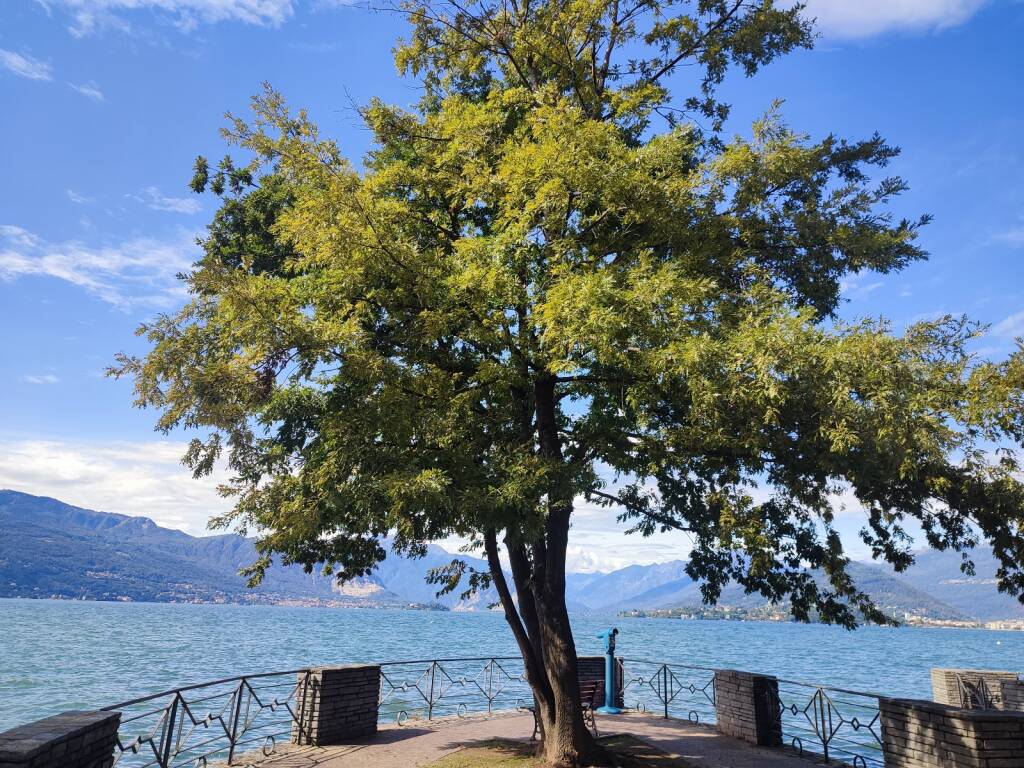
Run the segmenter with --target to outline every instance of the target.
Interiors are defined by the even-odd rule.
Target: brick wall
[[[774,677],[733,670],[715,670],[715,704],[718,730],[724,734],[762,746],[782,746],[781,716],[778,694],[778,683]]]
[[[605,681],[605,656],[584,656],[578,658],[578,674],[580,682],[598,681],[602,683]],[[615,667],[615,679],[616,699],[615,706],[624,707],[623,698],[623,669],[621,660],[616,658]]]
[[[940,668],[932,668],[931,675],[934,702],[957,707],[982,708],[986,697],[997,710],[1002,707],[1001,683],[1005,681],[1013,682],[1018,680],[1018,673],[1009,671],[964,669]],[[963,682],[966,695],[963,701],[958,679]]]
[[[109,768],[113,763],[118,728],[121,714],[117,712],[87,712],[71,711],[16,727],[0,734],[0,768]]]
[[[1013,681],[1003,680],[1000,687],[1001,691],[1003,709],[1007,711],[1017,711],[1024,712],[1024,681],[1019,680]]]
[[[298,673],[299,686],[296,697],[296,712],[297,720],[292,729],[292,742],[301,745],[323,746],[343,743],[374,733],[377,729],[378,704],[380,688],[380,667],[376,665],[343,665],[312,668],[309,673]]]
[[[880,712],[885,768],[1024,768],[1024,713],[989,710],[967,710],[943,704],[918,700],[880,699]]]

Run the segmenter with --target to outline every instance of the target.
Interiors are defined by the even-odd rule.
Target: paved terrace
[[[410,721],[403,726],[383,725],[376,734],[349,744],[327,747],[283,747],[275,754],[250,764],[262,768],[411,768],[428,765],[465,746],[495,738],[529,740],[533,727],[533,716],[516,713],[485,717],[454,718],[429,721]],[[597,724],[601,735],[630,734],[697,768],[807,768],[815,762],[778,749],[759,748],[743,741],[720,734],[714,728],[675,719],[667,720],[651,714],[626,713],[616,716],[598,717]]]

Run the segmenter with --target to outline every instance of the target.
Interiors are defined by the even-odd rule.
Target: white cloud
[[[850,275],[840,281],[840,292],[848,299],[854,299],[863,298],[878,290],[884,286],[884,282],[880,280],[875,280],[867,282],[868,277],[877,277],[876,273],[862,273]]]
[[[66,193],[70,201],[76,204],[86,204],[95,202],[95,199],[80,194],[69,188]]]
[[[186,447],[185,443],[152,441],[126,442],[90,442],[0,439],[0,487],[38,495],[51,496],[71,504],[96,510],[149,517],[161,525],[196,534],[204,534],[209,517],[228,511],[232,503],[216,494],[216,485],[226,480],[226,476],[216,474],[196,481],[180,461]]]
[[[105,100],[105,96],[95,83],[91,81],[89,83],[77,84],[69,82],[68,85],[73,89],[83,95],[93,100],[101,102]]]
[[[129,29],[128,18],[132,13],[147,11],[163,15],[186,32],[202,24],[232,21],[265,26],[279,26],[293,14],[294,0],[52,0],[53,7],[62,7],[70,13],[73,20],[71,32],[78,36],[85,35],[104,27],[110,27],[123,30]]]
[[[193,214],[197,213],[202,209],[200,204],[196,199],[170,197],[163,195],[159,189],[151,186],[144,190],[148,198],[147,206],[154,210],[188,214]]]
[[[50,64],[26,55],[3,49],[0,49],[0,66],[21,77],[32,80],[45,81],[52,81],[52,68]]]
[[[193,234],[182,231],[174,240],[162,241],[150,238],[139,238],[114,244],[94,247],[78,241],[52,243],[17,226],[0,225],[0,280],[11,280],[31,276],[56,278],[80,287],[103,300],[123,309],[139,306],[168,307],[183,300],[186,294],[185,287],[174,277],[177,273],[187,270],[198,254]]]
[[[995,241],[1015,247],[1019,247],[1024,246],[1024,226],[1012,228],[1000,233],[995,236]]]
[[[54,384],[58,383],[59,379],[56,375],[50,374],[41,374],[39,375],[26,375],[22,376],[22,381],[26,383],[41,385]]]
[[[893,31],[926,31],[939,30],[959,25],[967,21],[985,4],[986,0],[806,0],[806,15],[817,19],[817,27],[828,38],[862,38]]]
[[[1024,309],[1005,318],[991,328],[991,334],[998,337],[1007,338],[1015,338],[1024,336]]]

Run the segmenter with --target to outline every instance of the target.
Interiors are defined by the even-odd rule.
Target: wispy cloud
[[[104,301],[126,310],[135,306],[168,307],[182,301],[187,292],[175,277],[177,273],[187,270],[198,254],[193,233],[183,231],[174,239],[165,241],[148,238],[140,238],[94,247],[78,241],[52,243],[22,228],[9,225],[0,225],[0,280],[12,280],[32,276],[58,279],[80,287]]]
[[[152,441],[118,442],[95,442],[60,440],[29,440],[0,438],[0,488],[9,488],[28,493],[57,497],[68,503],[97,510],[150,517],[159,524],[196,534],[203,534],[210,516],[228,511],[231,504],[216,493],[216,484],[226,480],[226,474],[217,474],[197,481],[180,462],[186,447],[184,443]]]
[[[195,214],[201,210],[201,206],[197,199],[181,198],[165,196],[157,187],[151,186],[144,190],[147,197],[147,206],[154,210],[188,214]]]
[[[83,84],[68,83],[69,87],[81,94],[93,100],[101,102],[105,100],[105,96],[95,83],[91,81]]]
[[[1008,316],[999,322],[992,326],[990,333],[994,336],[1002,338],[1016,338],[1024,336],[1024,309]]]
[[[1024,226],[1019,226],[999,233],[995,235],[994,240],[1000,243],[1016,247],[1024,247]]]
[[[0,49],[0,66],[20,77],[32,80],[43,81],[49,81],[53,79],[52,66],[48,63],[34,58],[26,54],[21,54],[5,49]]]
[[[50,374],[33,375],[31,374],[22,376],[21,380],[26,383],[40,385],[49,385],[56,384],[60,381],[56,375]]]
[[[293,14],[295,3],[291,0],[49,0],[53,8],[63,8],[71,15],[72,23],[70,30],[76,36],[86,35],[104,28],[130,30],[129,17],[147,11],[163,16],[184,31],[191,31],[201,24],[233,21],[264,26],[279,26]]]
[[[816,17],[818,29],[828,38],[863,38],[894,31],[932,31],[957,26],[967,21],[985,4],[986,0],[806,0],[806,16]]]
[[[851,275],[841,280],[840,285],[840,292],[848,299],[863,298],[883,287],[884,282],[878,279],[877,273],[861,273]],[[874,279],[869,281],[869,277]]]
[[[95,202],[95,199],[78,193],[69,188],[65,191],[69,199],[73,203],[81,205]]]

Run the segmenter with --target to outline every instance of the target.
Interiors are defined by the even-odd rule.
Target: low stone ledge
[[[965,709],[945,704],[920,700],[881,698],[879,702],[885,768],[1024,768],[1024,712],[992,710]]]
[[[0,768],[109,768],[113,763],[118,729],[121,716],[120,712],[70,711],[19,726],[0,734]]]
[[[1024,680],[1003,680],[1000,685],[1003,707],[1005,711],[1020,712],[1024,712]]]

